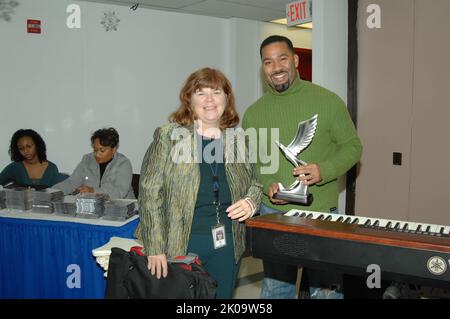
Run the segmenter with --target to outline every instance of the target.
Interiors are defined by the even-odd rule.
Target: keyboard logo
[[[427,267],[430,272],[435,275],[441,275],[446,272],[447,268],[447,265],[444,259],[440,257],[436,256],[430,257],[427,263]]]

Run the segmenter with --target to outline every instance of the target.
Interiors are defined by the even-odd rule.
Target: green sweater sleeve
[[[257,198],[250,196],[250,191],[249,192],[248,196],[255,200],[256,206],[258,207],[257,210],[258,211],[262,199],[262,195],[268,196],[268,187],[264,189],[264,184],[269,186],[273,183],[277,182],[275,178],[270,175],[261,176],[259,173],[259,167],[255,163],[251,163],[251,167],[254,178],[254,182],[252,187],[250,190],[253,191]],[[249,116],[247,116],[248,113],[246,112],[243,117],[242,124],[242,129],[246,130],[250,128],[255,128],[253,124],[249,120]],[[248,149],[252,146],[258,148],[258,143],[247,143]],[[251,151],[258,155],[258,149],[252,149]],[[263,178],[265,183],[261,183]]]
[[[320,166],[322,181],[317,185],[322,185],[343,175],[360,159],[362,152],[362,145],[349,114],[343,102],[335,107],[334,120],[331,127],[332,135],[336,144],[336,151],[334,156],[327,158],[324,162],[316,163]]]

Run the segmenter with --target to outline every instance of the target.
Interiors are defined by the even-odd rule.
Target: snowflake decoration
[[[9,22],[11,19],[11,18],[10,14],[14,13],[14,8],[18,6],[19,4],[20,3],[14,0],[0,0],[0,19],[4,19],[4,20]]]
[[[114,11],[108,11],[110,12],[105,12],[103,17],[101,23],[105,28],[106,31],[108,31],[112,30],[117,31],[117,27],[119,22],[120,22],[120,19],[118,19]]]

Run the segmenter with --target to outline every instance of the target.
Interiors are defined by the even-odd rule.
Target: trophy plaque
[[[307,163],[297,158],[297,157],[311,142],[314,136],[316,130],[318,114],[317,114],[307,120],[299,123],[296,135],[292,141],[287,147],[277,141],[275,141],[283,155],[296,167],[302,165],[306,165]],[[303,182],[296,179],[294,183],[290,185],[287,189],[280,183],[278,183],[279,188],[278,192],[274,195],[275,199],[285,200],[289,202],[307,205],[311,204],[313,198],[312,194],[309,193],[307,185],[303,184]]]

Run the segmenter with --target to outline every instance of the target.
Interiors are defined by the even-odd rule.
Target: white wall
[[[313,47],[313,59],[312,74],[313,82],[323,86],[334,92],[338,95],[347,103],[347,71],[348,39],[348,9],[347,0],[313,0]],[[339,181],[341,191],[339,197],[339,212],[345,213],[345,175]]]
[[[313,0],[313,20],[314,28],[312,33],[313,63],[312,72],[313,82],[323,86],[336,93],[347,103],[347,71],[348,35],[348,9],[347,0]]]
[[[259,42],[259,25],[257,21],[253,21],[235,18],[229,20],[230,40],[229,55],[230,61],[231,79],[236,95],[236,107],[242,119],[245,109],[257,100],[261,96],[260,91],[259,75],[260,67],[260,59],[258,54]]]
[[[11,135],[19,128],[33,128],[43,136],[47,144],[49,159],[57,164],[61,171],[71,172],[84,154],[91,151],[89,138],[92,132],[101,127],[112,126],[119,130],[121,141],[120,151],[130,158],[135,172],[139,172],[143,156],[150,142],[155,128],[167,122],[167,117],[178,105],[178,94],[183,82],[191,72],[204,66],[210,66],[221,69],[226,75],[230,76],[227,42],[229,31],[226,19],[141,9],[134,11],[125,6],[114,6],[96,3],[59,0],[21,0],[10,22],[0,20],[0,59],[2,63],[0,74],[1,105],[0,134],[0,168],[10,162],[7,152]],[[66,6],[72,2],[81,6],[81,29],[68,29],[66,25]],[[118,30],[106,32],[100,23],[103,13],[110,10],[114,11],[120,20]],[[42,20],[42,35],[29,34],[25,32],[27,18]]]

